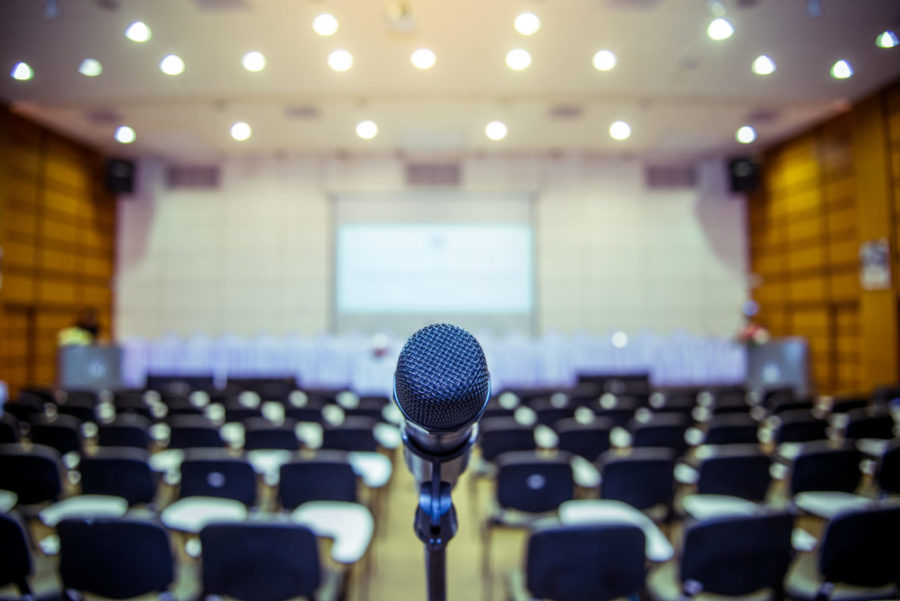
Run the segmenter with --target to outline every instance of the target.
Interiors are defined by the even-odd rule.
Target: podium
[[[59,347],[57,361],[57,385],[64,389],[91,390],[97,391],[104,390],[115,390],[122,387],[121,378],[122,351],[120,347],[115,345],[66,345]]]
[[[746,385],[748,389],[757,389],[761,390],[787,388],[792,388],[800,398],[811,394],[808,341],[799,337],[777,338],[765,344],[755,344],[748,347],[747,358]]]

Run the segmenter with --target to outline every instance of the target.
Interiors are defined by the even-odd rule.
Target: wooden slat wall
[[[56,336],[60,329],[72,324],[81,309],[88,306],[96,308],[105,334],[111,336],[116,212],[115,199],[106,192],[103,176],[103,156],[26,120],[8,113],[4,117],[7,129],[0,155],[5,162],[5,189],[0,195],[2,222],[0,226],[0,244],[3,248],[3,284],[0,290],[0,341],[0,377],[15,389],[25,384],[53,384],[56,376]]]
[[[760,306],[760,320],[776,336],[802,336],[808,338],[811,351],[811,370],[817,389],[824,393],[865,392],[877,383],[865,381],[862,368],[863,331],[861,324],[858,250],[861,239],[858,229],[861,208],[857,199],[854,158],[862,149],[854,146],[854,115],[852,111],[830,120],[766,152],[763,157],[763,186],[750,200],[750,220],[751,269],[762,281],[753,293]],[[900,237],[900,86],[896,84],[878,93],[884,95],[889,133],[892,171],[894,214],[893,234],[895,290],[900,294],[900,254],[896,243]]]

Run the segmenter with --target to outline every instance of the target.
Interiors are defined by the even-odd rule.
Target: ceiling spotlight
[[[527,36],[534,34],[541,28],[541,22],[538,16],[530,12],[526,12],[518,15],[514,22],[514,28],[519,34]]]
[[[411,56],[411,62],[416,68],[424,70],[430,68],[435,64],[436,60],[434,52],[426,48],[420,48],[413,52]]]
[[[164,57],[159,64],[160,70],[165,74],[172,76],[176,76],[182,73],[185,69],[185,65],[183,61],[178,55],[171,54]]]
[[[751,68],[753,73],[762,76],[768,75],[772,73],[776,70],[776,66],[773,60],[768,55],[759,55],[753,62]]]
[[[614,68],[617,62],[616,55],[612,52],[608,50],[600,50],[593,56],[592,63],[595,69],[599,71],[608,71]]]
[[[81,63],[78,70],[83,75],[87,77],[96,77],[102,74],[103,69],[101,64],[98,60],[91,58],[86,58]]]
[[[365,120],[358,123],[356,127],[356,133],[362,140],[370,140],[377,136],[378,130],[377,124],[370,120]]]
[[[129,25],[125,32],[125,36],[129,39],[135,42],[147,42],[151,37],[151,30],[146,24],[141,21],[135,21]]]
[[[609,135],[614,139],[618,141],[623,141],[630,137],[631,133],[630,125],[626,122],[622,121],[616,121],[609,126]]]
[[[852,67],[847,60],[841,59],[834,63],[831,69],[831,76],[836,79],[846,79],[851,77],[854,72]]]
[[[339,22],[333,15],[326,13],[321,13],[313,21],[313,28],[316,33],[321,36],[331,36],[339,29]]]
[[[133,143],[136,139],[136,133],[131,127],[124,125],[118,127],[115,131],[114,136],[119,143],[126,144]]]
[[[506,57],[506,64],[512,69],[518,71],[526,69],[531,63],[531,56],[525,49],[514,49],[509,52]]]
[[[233,139],[239,141],[244,141],[250,138],[252,134],[252,129],[246,122],[238,121],[233,124],[230,129],[230,134]]]
[[[898,45],[900,42],[896,33],[890,30],[886,30],[877,36],[876,41],[876,46],[886,49],[892,48]]]
[[[625,347],[628,343],[628,337],[626,333],[622,331],[616,331],[612,336],[611,341],[614,347],[620,349]]]
[[[353,57],[347,50],[336,50],[329,55],[328,62],[331,69],[341,72],[349,70],[353,63]]]
[[[719,17],[711,21],[707,29],[707,34],[710,39],[717,41],[728,39],[734,34],[734,26],[725,17]]]
[[[16,64],[11,72],[11,77],[20,81],[26,81],[32,79],[34,74],[33,69],[26,62],[18,62]]]
[[[256,50],[252,50],[243,56],[245,57],[241,59],[241,63],[247,71],[252,71],[254,72],[261,71],[266,68],[266,56],[261,52],[257,52]]]
[[[507,126],[502,121],[491,121],[486,126],[484,131],[487,138],[493,141],[499,141],[505,138],[508,132]]]
[[[749,144],[755,141],[757,137],[757,132],[752,126],[746,125],[741,127],[736,131],[735,136],[737,141],[743,144]]]

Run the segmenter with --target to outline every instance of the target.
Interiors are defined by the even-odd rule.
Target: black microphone
[[[417,457],[427,461],[447,462],[470,447],[477,433],[476,425],[484,410],[490,396],[490,378],[484,353],[476,339],[464,329],[448,324],[436,324],[420,329],[408,339],[399,356],[394,378],[394,399],[405,418],[404,441],[407,448],[407,461],[411,470],[420,480],[431,477],[426,473],[420,473]],[[452,470],[442,474],[443,481],[452,481],[459,473],[453,475]],[[459,471],[466,467],[463,461]]]

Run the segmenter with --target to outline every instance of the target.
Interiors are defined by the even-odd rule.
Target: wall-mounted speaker
[[[728,168],[730,187],[731,193],[753,193],[758,189],[760,181],[760,168],[758,162],[754,159],[750,157],[739,157],[728,160]]]
[[[108,160],[106,164],[106,184],[107,190],[110,194],[121,195],[128,195],[132,194],[134,190],[135,172],[135,166],[134,162],[130,160],[113,158]]]

